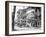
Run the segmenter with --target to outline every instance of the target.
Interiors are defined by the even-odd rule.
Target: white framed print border
[[[45,34],[45,3],[41,3],[33,2],[24,2],[20,1],[22,2],[18,1],[5,1],[5,35],[8,36],[14,36],[18,35],[16,36],[21,35],[26,35],[39,34]]]

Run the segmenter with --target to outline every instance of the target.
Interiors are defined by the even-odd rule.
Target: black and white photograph
[[[7,2],[9,6],[6,7],[8,7],[7,11],[9,11],[6,13],[10,13],[6,16],[8,17],[9,14],[9,18],[6,19],[9,19],[9,26],[8,24],[6,25],[10,27],[7,27],[10,29],[7,31],[10,36],[11,35],[14,34],[12,35],[16,34],[18,35],[21,34],[38,34],[42,33],[40,34],[45,33],[44,29],[45,31],[44,25],[45,27],[44,21],[45,23],[45,18],[44,20],[45,17],[44,15],[45,13],[44,9],[45,11],[44,6],[45,6],[44,3],[37,3],[25,2]],[[9,31],[10,32],[8,32],[8,31]]]
[[[25,31],[29,30],[40,29],[41,27],[41,7],[35,7],[27,6],[29,7],[23,6],[14,6],[15,10],[16,8],[15,13],[13,8],[12,22],[13,24],[11,24],[15,26],[13,26],[13,30],[18,31],[27,30]],[[14,21],[15,22],[13,22],[13,21]]]

